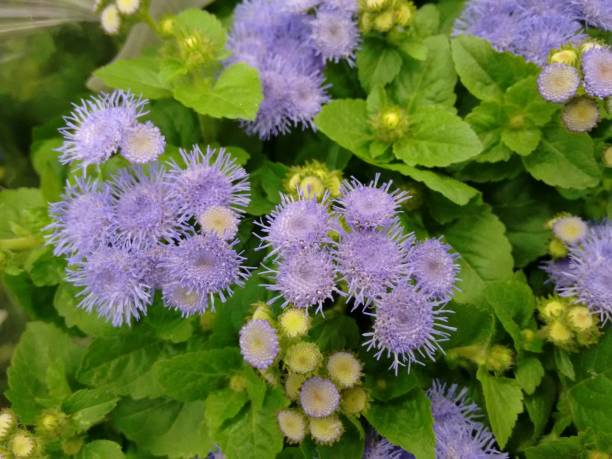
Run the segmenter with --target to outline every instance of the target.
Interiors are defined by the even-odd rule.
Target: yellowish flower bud
[[[416,8],[414,4],[410,1],[401,1],[396,5],[394,10],[395,20],[396,24],[402,27],[406,27],[412,24],[414,20],[416,12]]]
[[[285,382],[285,390],[288,397],[292,400],[297,400],[299,396],[300,389],[306,378],[303,374],[293,373],[289,373]]]
[[[340,439],[344,431],[343,425],[337,414],[322,418],[310,418],[309,423],[310,433],[314,441],[319,444],[330,445],[334,443]]]
[[[558,51],[552,54],[550,58],[550,63],[560,63],[565,64],[570,66],[574,66],[577,62],[578,57],[576,51],[569,49],[563,49],[565,50]]]
[[[320,365],[323,357],[319,349],[316,344],[308,342],[301,342],[293,345],[288,349],[285,358],[285,362],[289,369],[294,372],[304,374],[315,371]]]
[[[605,167],[610,168],[612,168],[612,146],[607,146],[604,150],[602,157],[602,161]]]
[[[9,441],[9,448],[11,452],[17,459],[34,457],[37,447],[35,438],[28,431],[22,430],[17,430],[12,436]]]
[[[508,370],[512,367],[514,358],[514,353],[509,347],[502,345],[493,345],[488,351],[485,360],[485,366],[487,369],[496,373],[502,373]]]
[[[212,311],[208,310],[207,311],[203,313],[200,317],[200,326],[203,331],[208,331],[212,330],[214,322],[216,318],[216,313]]]
[[[567,308],[567,304],[562,300],[557,298],[553,298],[544,301],[540,306],[540,314],[543,320],[547,321],[559,318],[566,312]]]
[[[242,392],[246,390],[247,385],[247,381],[245,377],[241,374],[236,373],[238,374],[235,374],[230,377],[229,386],[232,391],[237,392]]]
[[[395,24],[393,10],[386,10],[376,15],[373,21],[373,28],[377,31],[383,33],[387,32],[391,30]]]
[[[570,327],[577,331],[584,331],[594,326],[596,322],[594,316],[590,312],[588,308],[584,306],[574,306],[569,310],[567,315],[568,323]]]
[[[370,124],[374,132],[377,139],[387,143],[392,143],[400,139],[407,133],[408,127],[408,118],[405,110],[398,106],[391,106],[382,110],[370,120]]]
[[[17,424],[17,418],[15,414],[12,410],[5,408],[0,411],[0,441],[6,440],[11,433],[15,428]]]
[[[366,411],[368,404],[368,397],[366,391],[360,386],[356,386],[342,392],[341,401],[341,407],[344,411],[346,413],[350,415],[356,415]]]
[[[66,455],[71,456],[78,454],[82,447],[84,443],[83,437],[71,437],[73,438],[66,439],[62,441],[62,450]]]
[[[306,432],[306,420],[303,414],[294,409],[285,409],[278,412],[277,418],[281,432],[284,434],[289,443],[299,443],[304,439]]]
[[[290,338],[295,338],[303,336],[307,334],[310,327],[310,318],[307,311],[301,309],[289,308],[280,316],[279,321],[280,327],[283,334]]]
[[[362,366],[360,361],[351,353],[347,352],[336,352],[329,357],[327,365],[327,370],[332,380],[341,388],[349,388],[358,383],[361,377]]]
[[[547,328],[548,336],[549,340],[554,344],[560,347],[569,347],[572,343],[573,335],[570,329],[560,321],[556,320],[551,323]]]
[[[252,305],[256,307],[252,317],[253,320],[267,320],[268,322],[272,322],[272,312],[269,306],[264,302],[258,302]]]

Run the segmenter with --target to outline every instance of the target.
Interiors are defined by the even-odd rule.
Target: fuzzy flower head
[[[16,426],[17,424],[17,418],[14,412],[9,409],[5,408],[0,411],[0,441],[4,441],[9,435]]]
[[[342,391],[341,406],[342,410],[347,414],[352,415],[357,415],[367,410],[369,401],[367,392],[360,386],[355,386]]]
[[[495,440],[491,432],[485,427],[481,425],[477,425],[474,429],[469,429],[464,426],[450,423],[434,423],[434,430],[436,437],[436,457],[445,458],[463,458],[486,459],[509,459],[508,454],[498,450],[495,444]]]
[[[299,398],[301,386],[307,378],[304,374],[296,373],[289,373],[286,378],[284,386],[286,395],[292,400],[296,400]]]
[[[111,93],[104,93],[81,101],[81,105],[73,104],[74,110],[64,118],[65,124],[59,131],[65,140],[63,144],[57,151],[61,152],[60,161],[64,164],[79,160],[84,168],[92,164],[98,164],[108,159],[119,147],[124,137],[125,129],[134,125],[140,117],[147,113],[144,108],[147,101],[136,97],[129,92],[115,91]]]
[[[261,238],[265,247],[270,247],[274,253],[279,250],[316,245],[329,241],[328,233],[335,229],[328,211],[325,200],[319,202],[314,198],[307,198],[302,195],[296,199],[286,195],[281,195],[281,203],[267,216],[265,224],[262,224],[264,234]]]
[[[417,286],[420,290],[436,299],[447,300],[452,296],[459,271],[459,266],[457,262],[458,254],[451,252],[451,247],[443,242],[439,239],[429,239],[416,245],[411,249],[409,257],[410,267]]]
[[[121,19],[119,11],[115,4],[110,4],[103,9],[100,16],[101,25],[104,32],[110,35],[114,35],[118,33],[121,25]]]
[[[612,264],[612,224],[608,221],[603,224],[591,228],[588,235],[581,245],[570,249],[570,263],[567,273],[570,282],[560,288],[556,286],[561,295],[575,298],[579,302],[589,307],[591,311],[599,315],[603,324],[612,317]]]
[[[538,78],[538,89],[543,98],[548,101],[558,103],[563,103],[568,101],[575,96],[580,83],[580,77],[577,71],[574,67],[560,63],[553,63],[544,67]]]
[[[313,418],[322,418],[330,415],[334,413],[338,407],[340,399],[340,395],[338,389],[330,380],[316,376],[309,379],[302,384],[300,392],[300,403],[302,408],[307,415]]]
[[[335,252],[338,269],[347,286],[348,295],[354,299],[356,307],[362,305],[366,306],[370,304],[373,298],[385,292],[403,278],[409,274],[408,255],[407,247],[410,240],[402,234],[400,229],[396,227],[387,233],[375,231],[359,230],[343,234]]]
[[[580,217],[572,216],[565,216],[555,219],[555,220],[552,226],[553,232],[555,236],[565,243],[570,245],[578,243],[586,237],[588,233],[588,226]]]
[[[455,384],[448,386],[440,381],[434,380],[427,394],[431,402],[432,415],[437,423],[472,423],[482,416],[481,412],[478,406],[469,400],[467,388],[461,388]]]
[[[222,206],[212,206],[207,209],[199,216],[198,221],[203,232],[209,232],[215,234],[220,238],[224,240],[230,240],[234,239],[238,231],[238,225],[239,221],[236,212],[230,208]]]
[[[449,337],[448,333],[452,328],[443,324],[447,319],[444,314],[449,312],[435,306],[433,302],[422,293],[410,285],[404,283],[399,285],[391,292],[380,296],[376,303],[376,310],[373,331],[363,334],[369,339],[364,344],[368,349],[375,348],[375,358],[379,358],[384,354],[393,359],[390,368],[397,373],[399,366],[408,365],[408,371],[413,363],[421,364],[419,358],[424,357],[434,360],[434,355],[437,350],[441,350],[440,342],[444,341]]]
[[[390,191],[392,181],[378,185],[380,175],[376,174],[375,179],[365,186],[354,178],[344,183],[341,190],[342,196],[338,199],[335,208],[344,218],[349,226],[356,228],[367,229],[386,228],[392,225],[396,219],[400,204],[409,198],[407,193],[397,190]]]
[[[589,131],[595,127],[599,120],[599,110],[597,104],[591,99],[587,97],[581,96],[573,99],[564,106],[561,116],[563,122],[567,129],[574,132],[585,132]]]
[[[19,429],[14,433],[9,442],[9,448],[13,456],[11,456],[20,459],[33,457],[37,448],[36,438],[28,431]]]
[[[135,13],[138,9],[140,5],[140,0],[116,0],[116,4],[119,12],[125,15],[131,15]]]
[[[582,57],[582,67],[584,75],[586,92],[593,97],[604,98],[612,96],[612,49],[607,47],[589,49]]]
[[[327,371],[333,381],[341,388],[349,388],[358,383],[361,377],[362,365],[360,361],[351,353],[347,352],[336,352],[329,356],[327,364]]]
[[[282,333],[289,338],[294,338],[303,336],[308,333],[310,326],[310,318],[306,310],[292,308],[288,308],[281,315],[278,320]]]
[[[276,270],[269,270],[265,273],[274,277],[275,283],[265,285],[271,291],[279,293],[273,300],[279,299],[283,300],[282,306],[293,305],[298,308],[307,308],[315,306],[317,314],[322,312],[324,303],[333,298],[333,293],[342,293],[336,288],[335,277],[335,268],[332,257],[326,250],[315,247],[309,247],[287,253],[277,260]]]
[[[338,62],[341,60],[347,60],[351,65],[354,60],[354,52],[357,46],[359,35],[357,25],[349,12],[338,9],[328,7],[318,9],[315,17],[311,20],[312,32],[312,40],[316,50],[324,60],[329,61]]]
[[[275,329],[265,320],[251,320],[241,328],[239,342],[242,355],[247,363],[258,369],[265,369],[272,365],[278,354],[279,348],[278,336]]]
[[[114,214],[112,228],[120,244],[133,244],[139,247],[151,247],[161,241],[174,241],[186,232],[186,226],[179,216],[178,209],[168,194],[168,189],[164,181],[165,175],[163,169],[154,165],[148,168],[138,167],[122,169],[115,174],[111,181],[112,191],[115,199],[113,204]]]
[[[399,447],[394,445],[384,438],[377,436],[371,436],[373,437],[367,440],[363,459],[414,459],[414,457]]]
[[[248,175],[244,169],[236,163],[224,149],[217,150],[207,147],[206,154],[202,152],[199,146],[195,145],[191,151],[181,150],[181,157],[186,169],[173,162],[167,177],[170,197],[175,203],[182,215],[188,218],[199,218],[205,211],[214,206],[228,207],[238,212],[242,212],[249,204],[249,190]]]
[[[214,308],[215,297],[219,297],[222,302],[231,294],[233,285],[243,285],[244,280],[248,277],[248,269],[241,265],[244,258],[235,251],[231,245],[212,234],[205,234],[192,236],[182,240],[178,245],[168,246],[165,257],[160,260],[160,267],[165,273],[164,286],[165,298],[170,306],[179,310],[186,316],[205,312],[208,307]],[[180,287],[179,295],[171,294]],[[186,299],[184,303],[180,298]]]
[[[138,254],[128,248],[102,246],[89,255],[86,260],[78,261],[67,270],[67,279],[77,287],[83,287],[79,295],[82,297],[79,307],[89,312],[96,310],[98,315],[112,322],[113,326],[130,325],[132,319],[138,320],[144,314],[152,298],[151,285],[143,278],[144,264]]]
[[[598,28],[608,31],[612,31],[612,6],[608,0],[571,0],[571,3],[579,10],[581,18],[586,22]]]
[[[340,418],[336,415],[331,415],[331,416],[320,418],[311,418],[309,421],[310,434],[315,442],[324,445],[330,445],[339,440],[344,432],[344,428]]]
[[[126,129],[120,144],[121,150],[121,154],[132,163],[145,163],[150,162],[156,159],[164,152],[166,143],[164,137],[158,127],[149,121],[142,123],[138,123]]]
[[[285,409],[280,411],[277,415],[278,424],[281,431],[289,443],[299,443],[304,439],[306,432],[306,419],[300,412],[294,409]]]
[[[87,255],[109,239],[111,221],[113,217],[112,200],[110,189],[106,184],[102,184],[95,180],[81,178],[77,178],[75,184],[68,184],[59,202],[51,203],[49,207],[49,214],[53,222],[45,228],[51,233],[47,236],[47,242],[54,245],[54,252],[55,256],[71,255],[77,258]]]
[[[309,342],[300,342],[293,345],[287,350],[284,362],[291,371],[298,374],[304,374],[314,372],[321,364],[323,357],[317,345]]]

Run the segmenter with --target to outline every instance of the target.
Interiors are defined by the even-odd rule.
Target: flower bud
[[[608,168],[612,168],[612,146],[608,146],[604,149],[603,153],[602,158],[603,165]]]
[[[280,316],[279,321],[280,329],[284,335],[290,338],[295,338],[303,336],[307,334],[310,327],[310,318],[307,311],[301,309],[289,308]]]
[[[373,21],[373,27],[377,32],[385,33],[391,30],[395,24],[393,10],[386,10],[376,15]]]
[[[16,459],[27,458],[33,457],[36,453],[37,447],[36,441],[33,435],[28,431],[19,429],[13,434],[8,443],[10,451]]]
[[[74,437],[63,440],[61,446],[63,452],[68,456],[73,456],[79,453],[82,448],[84,444],[84,439],[80,436]]]
[[[289,373],[285,382],[285,391],[287,396],[292,400],[297,400],[299,396],[301,386],[307,378],[303,374],[293,373]]]
[[[500,374],[512,368],[514,356],[513,351],[509,347],[497,344],[489,348],[485,360],[485,367],[490,371]]]
[[[329,357],[327,365],[327,370],[333,382],[337,384],[341,388],[349,388],[358,383],[361,377],[362,365],[360,361],[351,353],[347,352],[336,352]]]
[[[570,49],[564,49],[553,53],[550,58],[550,63],[560,63],[571,66],[575,66],[578,58],[577,54],[574,50]]]
[[[40,435],[46,437],[54,437],[61,436],[62,432],[65,427],[67,422],[67,418],[66,414],[58,410],[47,410],[40,415],[37,421],[37,427],[36,432]]]
[[[582,96],[584,97],[576,97],[565,105],[562,111],[561,117],[564,124],[567,129],[573,132],[585,132],[589,131],[595,127],[599,120],[599,109],[597,105],[592,99]]]
[[[323,358],[319,349],[316,344],[308,342],[301,342],[291,346],[287,351],[284,361],[290,370],[297,373],[305,374],[315,371],[320,365]]]
[[[570,327],[576,331],[584,331],[591,328],[595,325],[596,321],[594,317],[590,312],[588,308],[584,306],[574,306],[568,311],[567,316],[568,323]]]
[[[269,306],[264,302],[258,302],[253,304],[255,308],[252,318],[252,320],[265,320],[272,323],[272,312]]]
[[[238,373],[234,374],[230,377],[229,386],[232,391],[237,392],[242,392],[246,390],[247,385],[247,381],[245,377],[241,374]]]
[[[566,311],[567,305],[562,299],[555,297],[543,301],[540,305],[539,308],[541,318],[545,321],[548,321],[560,318]]]
[[[341,408],[346,414],[353,415],[357,415],[367,410],[368,402],[368,397],[366,391],[360,386],[356,386],[342,392],[341,399]]]
[[[280,429],[289,443],[299,443],[304,439],[306,432],[306,420],[303,414],[294,409],[284,409],[278,413],[277,418]]]
[[[401,1],[394,7],[394,16],[396,24],[402,27],[407,27],[413,23],[415,17],[416,11],[416,7],[412,1]]]
[[[324,445],[331,445],[340,439],[344,431],[343,424],[337,415],[331,415],[331,416],[320,418],[310,418],[309,421],[310,434],[315,442]]]
[[[551,256],[556,259],[565,258],[568,254],[568,250],[566,246],[557,238],[552,238],[548,245],[548,251]]]
[[[398,106],[392,106],[383,109],[369,121],[377,139],[387,143],[392,143],[400,139],[407,133],[408,127],[408,118],[405,110]]]
[[[207,311],[203,313],[200,317],[200,328],[204,331],[208,331],[212,330],[214,322],[216,318],[216,313],[212,311],[208,310]]]
[[[554,320],[547,328],[547,339],[551,342],[556,346],[563,348],[571,348],[573,339],[573,335],[571,330],[559,320]]]

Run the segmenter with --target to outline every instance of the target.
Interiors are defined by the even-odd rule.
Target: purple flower
[[[266,218],[265,224],[261,224],[264,234],[261,238],[264,247],[270,247],[274,253],[280,250],[321,244],[330,241],[328,233],[335,228],[326,205],[326,197],[319,203],[314,197],[308,198],[301,194],[298,199],[281,194],[281,202]]]
[[[451,252],[451,247],[443,242],[439,239],[429,239],[425,241],[417,244],[411,249],[409,257],[410,268],[417,287],[426,294],[436,299],[448,301],[453,293],[459,271],[459,266],[457,262],[458,254]]]
[[[414,456],[399,447],[394,445],[384,438],[377,435],[371,435],[371,438],[367,438],[363,459],[414,459]]]
[[[582,66],[585,82],[584,86],[587,93],[595,97],[604,98],[612,96],[612,49],[605,47],[591,49],[584,53],[582,57]]]
[[[322,418],[330,415],[335,412],[338,407],[340,399],[340,395],[338,389],[330,380],[316,376],[309,379],[302,384],[300,391],[300,403],[305,413],[309,416],[315,418]]]
[[[283,7],[287,11],[294,13],[299,13],[306,12],[309,10],[314,8],[320,4],[322,0],[286,0]]]
[[[346,60],[352,65],[354,61],[354,53],[358,43],[359,34],[356,23],[352,16],[352,12],[348,12],[344,10],[331,7],[322,7],[317,10],[315,17],[311,20],[312,32],[312,41],[315,49],[322,57],[326,61],[338,62],[341,60]]]
[[[56,256],[65,255],[70,255],[77,259],[87,255],[110,239],[110,226],[113,215],[111,191],[108,186],[95,180],[83,178],[77,178],[75,184],[67,184],[61,201],[49,204],[49,214],[53,222],[45,228],[52,233],[46,236],[47,243],[55,245],[53,252]]]
[[[230,207],[238,212],[242,212],[249,204],[249,190],[248,175],[242,167],[236,164],[229,154],[222,148],[218,151],[209,147],[204,154],[196,144],[190,152],[181,149],[180,153],[186,169],[175,163],[171,163],[171,168],[167,175],[166,183],[168,184],[170,198],[175,204],[180,214],[186,218],[194,217],[199,218],[205,211],[214,206]]]
[[[589,307],[592,312],[599,315],[602,323],[612,318],[612,268],[612,224],[609,220],[604,223],[590,228],[588,235],[580,245],[570,247],[569,258],[569,268],[564,273],[564,285],[557,285],[557,290],[561,296],[572,297],[577,301]]]
[[[383,354],[393,359],[390,368],[397,373],[399,366],[408,365],[408,371],[413,363],[421,364],[419,357],[426,357],[433,360],[435,352],[442,349],[439,343],[445,341],[449,336],[447,332],[454,329],[444,324],[448,320],[445,315],[448,311],[436,306],[433,302],[414,287],[406,283],[402,283],[396,287],[389,293],[383,294],[377,299],[373,331],[364,334],[368,339],[364,344],[369,349],[375,348],[375,356],[378,360]]]
[[[548,101],[558,103],[563,103],[568,101],[575,96],[580,83],[580,77],[577,71],[574,67],[560,63],[554,63],[545,66],[539,76],[537,82],[539,91],[543,98]]]
[[[150,285],[144,278],[144,264],[138,253],[126,248],[102,246],[89,255],[86,260],[82,260],[69,267],[67,271],[67,280],[78,287],[83,288],[79,295],[83,297],[79,306],[89,312],[96,310],[99,316],[111,321],[113,326],[130,325],[132,319],[138,320],[140,316],[146,314],[146,310],[151,301],[152,290]]]
[[[342,234],[335,251],[335,257],[339,272],[347,286],[347,292],[350,298],[354,299],[356,307],[361,305],[368,306],[374,297],[384,293],[409,274],[408,255],[407,248],[413,239],[403,234],[399,227],[395,226],[387,232],[382,232],[366,230],[357,230]]]
[[[175,203],[170,199],[165,181],[165,172],[156,163],[147,168],[139,166],[118,171],[111,180],[111,185],[114,197],[114,216],[112,227],[119,244],[132,244],[138,247],[151,247],[162,241],[171,241],[177,239],[188,230],[183,219],[181,219]]]
[[[275,283],[265,285],[271,291],[279,293],[273,300],[283,297],[282,308],[290,304],[300,308],[317,307],[317,313],[322,312],[324,301],[333,299],[333,293],[342,293],[336,288],[335,279],[335,268],[332,256],[324,249],[314,246],[286,252],[276,261],[276,270],[267,270],[265,274],[274,276]]]
[[[244,359],[252,366],[258,369],[265,369],[272,365],[278,354],[279,348],[279,343],[278,336],[275,329],[271,326],[267,320],[251,320],[244,325],[240,331],[240,340],[239,338],[240,349]]]
[[[148,101],[136,97],[129,92],[115,91],[109,94],[103,93],[98,96],[93,96],[88,100],[82,100],[80,106],[74,105],[74,111],[64,119],[66,124],[59,130],[64,138],[64,144],[57,150],[61,153],[60,161],[65,164],[75,161],[80,161],[84,167],[103,162],[116,152],[119,147],[124,135],[125,129],[135,124],[140,116],[146,114],[144,107]]]
[[[572,277],[570,271],[570,260],[567,258],[559,260],[553,260],[543,263],[542,268],[549,276],[550,280],[555,284],[555,288],[560,289],[568,286],[572,284]]]
[[[160,268],[165,272],[165,280],[163,290],[165,300],[168,306],[179,310],[186,316],[203,312],[209,307],[214,308],[215,297],[219,297],[222,302],[231,295],[233,284],[241,285],[248,276],[248,269],[242,266],[244,259],[230,245],[213,234],[209,233],[203,235],[197,235],[181,240],[178,245],[168,246],[165,255],[160,261]]]
[[[149,121],[142,123],[137,123],[130,127],[126,128],[121,142],[121,154],[132,163],[145,163],[153,161],[163,153],[165,149],[165,139],[158,128]]]
[[[612,30],[612,4],[607,0],[572,0],[573,5],[578,8],[581,18],[589,24],[607,31]]]
[[[374,180],[365,186],[354,177],[349,181],[344,182],[341,189],[341,198],[337,199],[336,211],[343,216],[349,226],[356,228],[370,229],[387,228],[395,222],[400,204],[409,198],[408,193],[397,190],[389,191],[392,183],[391,181],[378,185],[380,174],[376,174]]]
[[[469,400],[467,388],[460,388],[456,383],[449,386],[435,379],[427,393],[431,403],[432,415],[437,422],[442,423],[465,423],[472,424],[482,416],[480,409],[477,405]]]

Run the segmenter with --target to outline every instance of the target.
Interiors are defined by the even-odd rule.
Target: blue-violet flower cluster
[[[97,313],[118,327],[144,316],[153,300],[155,289],[161,289],[165,306],[179,310],[184,317],[212,309],[217,298],[223,301],[231,294],[233,285],[241,285],[248,274],[243,257],[235,250],[237,223],[249,200],[247,173],[231,159],[224,149],[202,152],[197,145],[190,151],[181,151],[182,163],[135,165],[119,170],[106,182],[91,178],[77,178],[73,184],[69,183],[60,201],[49,205],[52,222],[48,227],[47,241],[54,246],[54,254],[69,258],[68,280],[82,289],[80,307]]]
[[[444,307],[454,294],[459,269],[456,255],[442,239],[433,239],[417,242],[414,236],[405,232],[399,220],[400,205],[410,197],[406,193],[391,189],[391,182],[381,183],[378,175],[370,183],[364,184],[354,178],[343,183],[338,198],[331,203],[327,195],[318,200],[301,195],[295,198],[282,195],[280,203],[262,224],[261,248],[270,248],[269,256],[273,256],[272,266],[265,272],[271,280],[265,287],[277,294],[271,301],[280,300],[283,308],[289,305],[306,310],[313,306],[319,314],[337,293],[355,308],[363,308],[364,313],[375,317],[372,331],[364,334],[368,349],[373,349],[377,358],[384,355],[392,360],[391,366],[396,372],[400,366],[420,363],[420,357],[432,358],[452,329],[446,325],[448,311]]]
[[[227,46],[233,54],[228,62],[244,62],[258,69],[263,85],[264,99],[254,122],[245,122],[247,132],[265,139],[289,132],[291,128],[298,126],[305,128],[313,127],[313,118],[328,100],[323,72],[326,63],[344,60],[352,65],[358,41],[358,30],[356,22],[357,0],[331,1],[310,0],[306,1],[288,0],[245,0],[235,8],[233,25]]]

